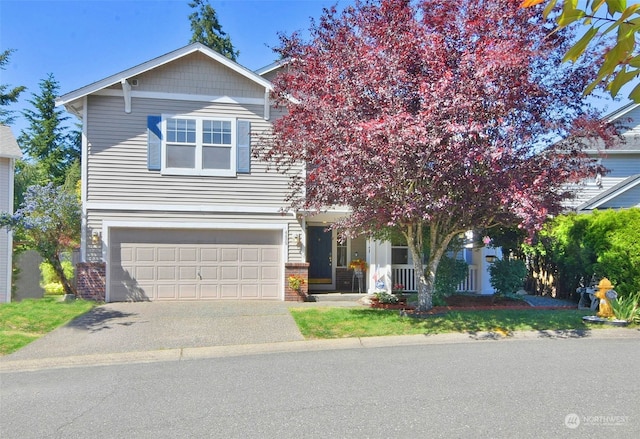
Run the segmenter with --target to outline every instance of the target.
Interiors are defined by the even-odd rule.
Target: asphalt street
[[[563,338],[497,339],[378,347],[331,349],[206,357],[180,360],[5,372],[0,375],[0,438],[58,438],[416,438],[448,437],[455,438],[640,438],[640,383],[636,378],[640,355],[639,338],[596,338],[574,334]]]

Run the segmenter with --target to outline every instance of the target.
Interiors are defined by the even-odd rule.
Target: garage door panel
[[[214,280],[218,279],[219,274],[218,273],[218,267],[212,266],[201,266],[200,268],[200,272],[202,280]]]
[[[266,299],[268,298],[273,299],[277,299],[279,296],[279,287],[277,283],[271,284],[262,283],[260,286],[260,293],[261,297]]]
[[[135,252],[135,260],[138,262],[155,262],[156,255],[155,248],[143,247],[138,247]]]
[[[237,266],[222,266],[224,267],[220,267],[220,273],[221,275],[220,280],[223,281],[235,281],[239,280],[239,267]]]
[[[233,247],[235,248],[222,248],[220,253],[221,255],[221,262],[239,262],[239,252],[238,248]]]
[[[260,298],[260,294],[259,292],[260,290],[259,285],[255,284],[251,284],[249,285],[242,285],[240,286],[241,292],[241,298],[248,299],[256,299]]]
[[[183,266],[179,267],[179,276],[177,280],[180,281],[194,282],[197,277],[197,270],[198,272],[197,266],[193,265],[195,266]]]
[[[243,248],[242,250],[241,248],[240,258],[241,262],[246,263],[251,263],[258,262],[260,259],[260,250],[256,248]]]
[[[218,257],[219,249],[215,248],[202,248],[201,250],[200,257],[200,261],[204,264],[214,262],[218,262]]]
[[[224,299],[224,298],[231,299],[235,298],[239,298],[239,293],[238,284],[224,284],[220,285],[220,297]]]
[[[175,281],[177,278],[177,268],[174,266],[158,266],[157,269],[157,274],[156,279],[162,281]]]
[[[157,295],[156,293],[157,299],[177,299],[176,285],[172,284],[160,284],[156,286]],[[144,291],[153,290],[153,287],[148,287]]]
[[[280,261],[281,253],[279,249],[267,248],[262,248],[261,251],[261,259],[260,257],[261,262],[272,263],[279,263]]]
[[[198,297],[197,293],[198,289],[198,285],[194,283],[192,284],[181,284],[177,286],[178,294],[178,298],[182,300],[197,299]]]
[[[260,266],[260,280],[265,281],[273,281],[277,282],[279,280],[280,276],[280,272],[279,267],[266,267],[262,266],[261,268]]]
[[[200,299],[220,299],[219,288],[219,284],[201,283],[200,286]]]
[[[133,249],[131,248],[122,248],[119,246],[111,250],[117,255],[117,258],[113,261],[116,262],[130,262],[134,260],[133,253]]]
[[[175,248],[169,247],[159,247],[157,250],[157,262],[177,262],[177,253]]]
[[[240,269],[243,282],[247,282],[256,281],[260,279],[260,270],[258,266],[242,266]]]
[[[140,300],[203,300],[226,299],[281,299],[282,279],[282,260],[281,233],[276,231],[231,231],[193,230],[185,231],[173,230],[111,229],[109,281],[111,301]]]
[[[180,248],[178,249],[179,255],[179,262],[196,262],[198,259],[198,249],[194,247],[189,247],[187,248]]]
[[[154,267],[144,266],[134,267],[131,271],[133,273],[133,277],[140,282],[150,281],[154,281],[156,278],[156,272]]]

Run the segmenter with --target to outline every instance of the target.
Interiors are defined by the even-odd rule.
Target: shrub
[[[617,320],[624,320],[630,323],[640,324],[640,291],[635,294],[631,294],[626,297],[619,296],[617,299],[610,301],[612,310]]]
[[[51,264],[44,260],[39,266],[41,274],[41,286],[47,295],[57,295],[64,294],[64,288]],[[67,279],[72,280],[74,277],[74,268],[71,262],[67,260],[62,260],[62,264],[63,270]]]
[[[616,210],[595,211],[589,215],[568,214],[559,216],[550,221],[540,233],[534,246],[524,246],[532,263],[533,277],[540,277],[545,272],[553,275],[553,282],[559,293],[565,294],[574,292],[579,285],[580,279],[591,279],[595,272],[597,278],[606,277],[611,281],[619,295],[623,297],[640,290],[640,208]]]
[[[457,287],[468,275],[468,265],[465,261],[444,256],[439,263],[435,279],[435,296],[447,297],[456,293]]]
[[[517,259],[498,259],[491,264],[489,271],[491,276],[490,283],[495,289],[497,295],[507,295],[515,292],[523,286],[527,273],[527,269],[524,261]]]
[[[399,300],[397,296],[393,294],[391,294],[385,291],[382,291],[374,293],[374,297],[381,303],[388,304],[394,304],[399,302]]]
[[[64,294],[64,289],[61,283],[57,282],[52,282],[46,284],[42,286],[44,290],[46,295],[60,295]]]

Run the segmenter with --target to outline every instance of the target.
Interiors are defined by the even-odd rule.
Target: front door
[[[332,274],[332,232],[326,230],[326,226],[309,226],[307,230],[307,259],[309,262],[309,284],[321,286],[323,285],[330,289],[333,283]]]

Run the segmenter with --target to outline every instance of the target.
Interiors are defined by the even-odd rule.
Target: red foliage
[[[580,92],[593,75],[590,69],[561,66],[558,58],[564,43],[561,34],[550,39],[536,11],[519,9],[517,1],[450,2],[422,1],[416,9],[408,1],[386,0],[379,3],[360,3],[340,14],[331,8],[312,28],[312,41],[306,44],[296,36],[284,38],[280,53],[292,61],[275,82],[277,102],[289,111],[275,123],[275,143],[269,155],[273,160],[304,160],[309,167],[306,180],[297,182],[306,188],[305,208],[320,208],[335,204],[348,205],[355,211],[348,224],[363,229],[424,219],[429,221],[443,214],[454,216],[461,230],[506,219],[506,214],[515,214],[526,227],[534,227],[550,213],[557,212],[564,182],[584,177],[591,171],[583,156],[574,151],[559,151],[547,145],[558,136],[570,134],[574,120],[584,121]]]
[[[584,129],[595,124],[584,110],[581,92],[595,74],[593,66],[561,64],[566,42],[563,32],[548,36],[549,28],[535,8],[519,9],[520,0],[491,0],[471,2],[384,0],[377,2],[359,2],[340,13],[334,8],[326,10],[320,20],[312,25],[310,42],[303,42],[297,35],[283,37],[279,53],[290,62],[275,80],[274,98],[287,112],[274,123],[274,138],[265,155],[282,167],[306,162],[306,175],[292,180],[292,206],[319,210],[334,205],[349,206],[353,213],[334,226],[353,232],[373,232],[390,225],[408,226],[428,223],[446,248],[451,235],[476,227],[518,223],[533,233],[549,214],[558,212],[564,196],[563,184],[596,174],[572,135],[575,121],[580,121],[580,136],[609,132]],[[553,143],[564,136],[575,140],[563,142],[561,149]]]

